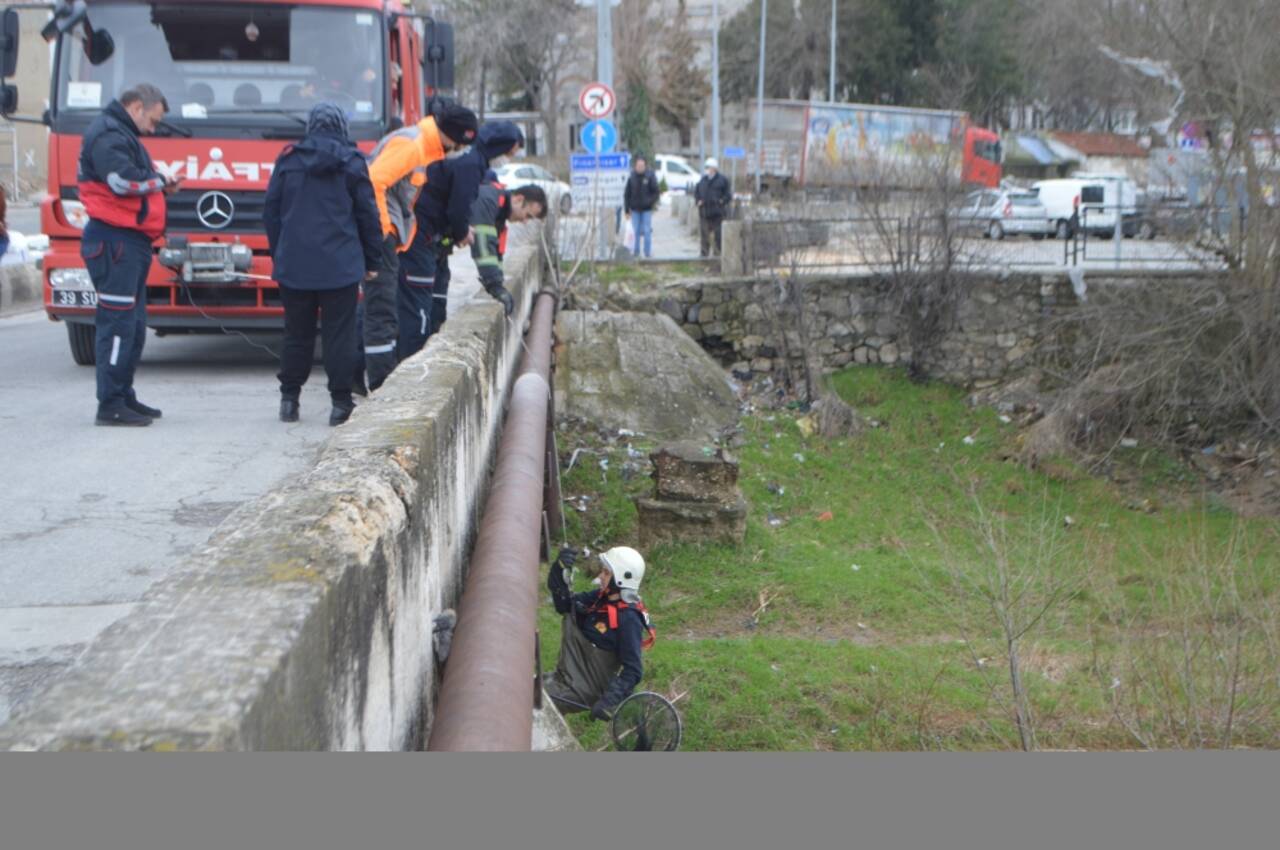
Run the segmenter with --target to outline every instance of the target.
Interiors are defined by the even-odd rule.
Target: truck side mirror
[[[91,65],[98,66],[108,60],[114,54],[114,41],[107,30],[92,30],[85,42],[84,47],[86,55]]]
[[[425,85],[435,92],[454,89],[454,69],[455,59],[453,29],[451,24],[429,21],[425,32],[423,56],[424,76]]]
[[[0,21],[0,77],[9,78],[15,75],[17,66],[20,28],[19,16],[17,10],[10,8],[4,10],[2,21]]]

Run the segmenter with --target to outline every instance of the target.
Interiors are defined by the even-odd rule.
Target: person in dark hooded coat
[[[269,183],[265,203],[264,222],[285,315],[285,335],[279,377],[281,389],[280,420],[298,421],[300,391],[310,373],[319,316],[325,367],[332,404],[330,425],[345,423],[353,408],[352,386],[358,354],[355,316],[360,282],[375,275],[381,262],[381,224],[366,159],[349,139],[345,113],[333,103],[319,103],[311,110],[305,138],[281,152]]]
[[[454,248],[468,246],[475,238],[471,228],[471,212],[487,171],[518,151],[524,144],[524,135],[513,122],[495,121],[482,125],[470,150],[456,158],[439,161],[428,166],[426,184],[416,203],[417,233],[409,249],[402,257],[400,287],[398,300],[400,313],[397,355],[401,361],[420,350],[430,335],[439,330],[445,321],[450,274],[448,259]]]

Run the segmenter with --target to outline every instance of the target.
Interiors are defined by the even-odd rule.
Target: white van
[[[1072,177],[1039,181],[1033,184],[1055,227],[1055,237],[1061,239],[1071,238],[1076,227],[1086,227],[1090,233],[1106,237],[1114,234],[1117,211],[1126,216],[1136,215],[1136,183],[1125,175],[1078,173]]]
[[[653,158],[651,165],[660,182],[665,179],[668,191],[685,192],[692,193],[701,176],[697,168],[683,158],[678,156],[658,154]]]

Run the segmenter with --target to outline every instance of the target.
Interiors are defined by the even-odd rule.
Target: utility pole
[[[763,162],[763,106],[764,90],[768,0],[762,0],[761,7],[760,42],[757,95],[756,164],[755,194],[757,198],[761,194]]]
[[[613,46],[611,12],[610,0],[596,0],[597,14],[597,80],[613,89]]]
[[[829,82],[828,93],[828,102],[835,103],[835,97],[837,22],[837,0],[831,0],[830,46]]]
[[[711,65],[712,87],[711,118],[712,155],[718,158],[721,154],[720,126],[721,122],[720,115],[721,106],[718,37],[719,23],[719,0],[713,0],[712,17],[712,42]]]

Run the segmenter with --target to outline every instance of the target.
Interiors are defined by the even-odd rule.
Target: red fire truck
[[[280,329],[283,314],[262,224],[265,189],[280,150],[302,136],[309,107],[322,100],[338,103],[348,114],[352,136],[365,151],[400,122],[417,122],[434,92],[453,87],[452,28],[410,11],[397,0],[150,0],[61,0],[57,6],[11,6],[3,14],[3,73],[12,76],[18,45],[18,9],[44,9],[53,13],[42,33],[54,46],[49,107],[40,121],[49,127],[48,196],[42,207],[42,226],[51,243],[44,261],[46,313],[66,325],[74,361],[92,365],[96,295],[80,257],[80,235],[88,219],[78,198],[76,174],[82,135],[104,106],[130,85],[148,81],[163,90],[171,110],[156,134],[143,140],[160,172],[182,179],[181,189],[168,198],[166,242],[158,244],[147,284],[147,323],[160,334]],[[0,92],[0,111],[15,121],[16,89],[6,84]]]

